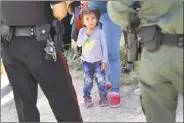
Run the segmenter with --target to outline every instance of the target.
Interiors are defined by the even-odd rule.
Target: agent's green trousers
[[[170,46],[162,45],[158,51],[152,53],[148,52],[145,48],[143,48],[142,55],[139,68],[139,76],[141,88],[141,96],[140,96],[142,108],[148,122],[175,122],[176,116],[177,101],[177,97],[178,93],[182,93],[183,95],[183,48],[181,48],[174,46]]]

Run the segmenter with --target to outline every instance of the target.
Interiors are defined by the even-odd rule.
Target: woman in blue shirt
[[[109,103],[110,103],[110,107],[118,107],[120,104],[120,96],[119,92],[120,88],[120,75],[121,71],[120,52],[120,41],[122,33],[122,31],[121,27],[113,23],[110,19],[107,12],[107,1],[89,1],[88,5],[90,9],[91,8],[97,8],[100,10],[101,16],[99,24],[99,26],[103,31],[105,35],[107,45],[108,57],[107,77],[107,78],[110,83],[112,83],[112,87],[111,91],[112,91]]]

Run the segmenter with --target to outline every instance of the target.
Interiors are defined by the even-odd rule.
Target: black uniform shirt
[[[1,1],[1,20],[3,24],[10,26],[30,26],[42,24],[48,23],[52,22],[52,21],[54,18],[50,4],[54,5],[62,1]]]

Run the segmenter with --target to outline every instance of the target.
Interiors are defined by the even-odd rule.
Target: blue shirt
[[[107,63],[108,56],[107,53],[107,47],[105,38],[104,33],[103,31],[98,28],[96,28],[91,36],[89,38],[86,34],[86,27],[80,29],[77,41],[77,45],[78,47],[82,47],[82,60],[88,62],[93,63],[99,61],[103,61],[101,62]],[[86,41],[89,41],[93,43],[94,44],[93,47],[90,51],[86,51],[84,48],[84,45]]]
[[[90,1],[88,5],[90,9],[91,8],[98,8],[100,11],[101,16],[102,14],[107,13],[107,1]]]

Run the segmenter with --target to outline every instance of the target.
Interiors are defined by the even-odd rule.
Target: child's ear
[[[84,21],[82,19],[81,21],[84,26]]]
[[[85,21],[81,20],[82,25],[85,26],[84,22]]]

